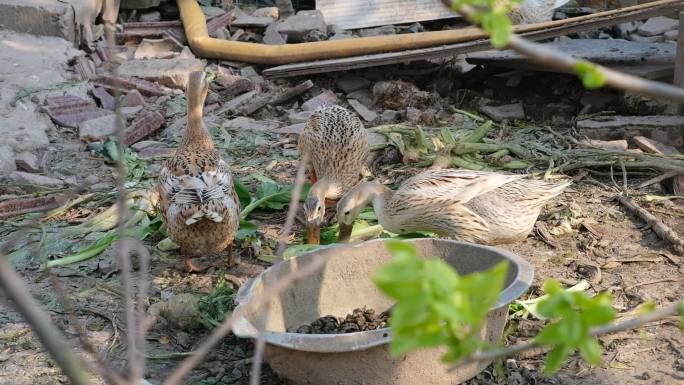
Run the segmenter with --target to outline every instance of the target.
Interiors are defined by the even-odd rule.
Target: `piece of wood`
[[[675,232],[656,217],[646,210],[642,208],[629,198],[625,196],[619,196],[617,200],[632,212],[637,215],[646,222],[659,237],[669,242],[680,250],[684,249],[684,241],[680,238],[676,232]]]
[[[674,79],[673,84],[677,86],[684,87],[684,12],[680,12],[679,17],[679,27],[678,36],[676,57],[675,62],[675,68]],[[679,114],[684,114],[684,106],[680,105],[677,105],[677,110]]]
[[[332,24],[344,29],[352,29],[431,20],[435,20],[459,17],[459,15],[451,11],[439,0],[408,1],[404,0],[348,0],[344,1],[332,0],[316,0],[316,9],[321,11],[327,24]]]
[[[262,75],[268,78],[288,77],[327,72],[340,71],[408,62],[455,55],[491,49],[488,39],[478,39],[461,43],[429,48],[360,56],[338,59],[333,59],[289,64],[273,67],[263,71]],[[541,23],[516,26],[514,31],[529,40],[541,40],[584,31],[589,31],[604,27],[670,13],[674,11],[684,9],[684,0],[662,0],[626,8],[601,12],[589,15]]]
[[[673,147],[643,136],[636,136],[632,138],[639,148],[646,152],[658,154],[670,155],[679,154],[679,151]]]
[[[312,88],[314,84],[311,80],[307,80],[301,83],[300,83],[295,86],[276,91],[258,95],[238,107],[234,111],[245,115],[249,115],[267,105],[276,105],[281,104],[297,96],[302,94]]]

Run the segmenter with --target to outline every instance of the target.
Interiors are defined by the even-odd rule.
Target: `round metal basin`
[[[449,373],[446,364],[439,361],[444,349],[423,349],[399,358],[390,358],[389,343],[391,339],[391,328],[356,333],[325,335],[288,333],[287,331],[326,315],[343,316],[355,309],[365,306],[380,312],[387,310],[394,303],[382,294],[372,281],[372,276],[378,267],[391,261],[391,257],[382,240],[374,240],[354,245],[341,245],[318,250],[274,265],[242,287],[237,296],[238,308],[269,285],[300,265],[305,265],[315,258],[328,259],[323,269],[288,288],[270,302],[265,338],[266,344],[265,358],[276,372],[291,384],[333,385],[372,385],[459,384],[476,375],[490,363],[473,364]],[[441,239],[417,239],[408,241],[415,245],[423,257],[441,257],[462,275],[488,269],[505,259],[510,262],[506,283],[497,303],[490,311],[486,324],[481,333],[483,339],[495,344],[500,342],[506,320],[508,304],[527,291],[533,278],[533,267],[522,258],[504,250],[492,247]],[[238,337],[253,338],[257,335],[255,325],[260,322],[263,310],[244,314],[233,327],[233,331]]]

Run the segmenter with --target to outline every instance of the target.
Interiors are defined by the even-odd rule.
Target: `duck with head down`
[[[399,234],[423,231],[433,232],[441,236],[482,244],[498,244],[515,242],[524,239],[530,233],[544,204],[561,193],[570,183],[566,181],[560,183],[529,179],[525,175],[463,170],[444,169],[425,171],[406,180],[395,192],[375,181],[362,183],[350,190],[337,204],[337,215],[341,225],[350,226],[363,208],[371,203],[381,225],[388,231]]]
[[[312,185],[304,204],[304,210],[307,227],[307,243],[318,244],[320,240],[320,230],[325,214],[326,204],[334,207],[335,202],[360,181],[369,151],[367,133],[360,119],[353,113],[340,106],[329,106],[316,111],[308,120],[303,131],[299,136],[298,149],[301,158],[306,160],[306,165]],[[351,226],[340,225],[340,240],[348,239],[351,233]]]

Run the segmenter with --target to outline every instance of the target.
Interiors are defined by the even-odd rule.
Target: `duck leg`
[[[186,254],[185,256],[184,254],[184,262],[188,273],[199,273],[204,271],[209,267],[207,266],[198,266],[193,263],[191,258]]]
[[[316,183],[318,179],[315,171],[312,167],[310,170],[309,168],[309,178],[310,182],[312,185]]]
[[[235,253],[233,249],[232,245],[229,245],[227,249],[227,253],[228,267],[232,267],[237,265],[240,263],[240,259],[239,254]]]
[[[307,226],[307,230],[306,243],[308,244],[312,244],[316,245],[320,244],[320,226],[315,224],[310,224]]]

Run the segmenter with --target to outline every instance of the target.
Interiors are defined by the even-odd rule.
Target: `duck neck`
[[[213,141],[205,126],[203,119],[203,111],[204,103],[208,92],[204,78],[197,80],[193,79],[189,82],[186,94],[187,104],[187,128],[181,144],[187,147],[191,147],[195,149],[205,149],[209,150],[213,149]]]
[[[384,215],[384,208],[386,201],[393,195],[393,191],[378,182],[372,181],[374,182],[367,182],[361,185],[362,193],[361,193],[364,198],[362,205],[366,206],[371,203],[375,212],[379,219]]]
[[[331,199],[335,200],[340,198],[342,194],[342,189],[339,184],[327,178],[322,178],[315,183],[311,188],[310,194],[315,195],[322,203],[327,199]]]

